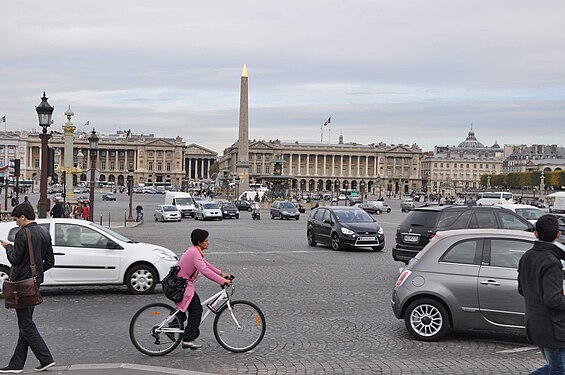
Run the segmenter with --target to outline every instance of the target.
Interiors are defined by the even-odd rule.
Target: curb
[[[143,372],[147,372],[153,374],[167,374],[190,375],[212,375],[207,373],[180,369],[136,364],[126,363],[105,363],[103,364],[77,364],[65,366],[54,366],[49,370],[58,372],[61,374],[82,374],[86,371],[92,374],[111,374],[115,372],[107,370],[123,370],[114,373],[127,374],[139,374]]]

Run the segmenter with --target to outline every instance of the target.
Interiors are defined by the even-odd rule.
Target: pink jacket
[[[190,246],[181,257],[178,263],[180,269],[177,276],[188,279],[188,283],[184,293],[183,299],[175,305],[182,311],[185,312],[191,301],[195,292],[194,283],[199,273],[201,273],[209,279],[221,285],[226,281],[221,275],[221,271],[210,264],[202,257],[199,250],[194,246]]]

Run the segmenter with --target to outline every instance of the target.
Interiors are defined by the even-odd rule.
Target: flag
[[[88,126],[89,125],[89,121],[87,121],[84,125],[84,126]]]
[[[1,119],[0,117],[0,122],[6,123],[6,116],[4,115]]]
[[[325,121],[324,126],[328,126],[329,123],[330,125],[331,121],[331,115],[326,122]]]

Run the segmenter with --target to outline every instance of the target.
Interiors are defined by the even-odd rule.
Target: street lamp
[[[47,197],[48,162],[48,141],[51,135],[46,132],[51,124],[51,119],[54,108],[47,103],[48,98],[46,97],[44,91],[42,99],[41,97],[42,102],[35,108],[38,115],[39,124],[43,129],[40,135],[41,143],[41,166],[40,189],[40,198],[38,204],[39,218],[46,218],[49,204]]]
[[[365,182],[366,181],[362,180],[361,179],[360,184],[361,200],[362,204],[364,201],[364,196],[365,186]]]
[[[95,180],[95,176],[97,153],[97,149],[99,138],[96,134],[95,130],[93,128],[91,135],[88,139],[90,147],[91,167],[90,180],[90,200],[89,221],[93,221],[94,215],[94,198]]]
[[[239,190],[240,178],[239,174],[236,174],[235,178],[236,188],[236,193],[234,199],[235,201],[239,196]]]
[[[336,205],[339,206],[339,186],[340,182],[339,179],[336,179],[334,183],[334,188],[336,195]]]
[[[128,170],[128,185],[129,205],[129,212],[127,221],[134,221],[132,214],[132,206],[133,186],[133,177],[134,169],[132,164],[130,164]]]

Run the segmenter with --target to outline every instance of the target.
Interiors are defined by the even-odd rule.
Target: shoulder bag
[[[33,277],[19,281],[11,281],[11,279],[5,280],[3,284],[3,294],[5,301],[5,307],[9,309],[19,309],[41,304],[43,300],[40,294],[36,278],[36,271],[35,258],[31,238],[31,231],[26,227],[25,229],[27,237],[30,263],[32,274]]]
[[[182,301],[187,284],[188,280],[178,276],[178,273],[180,269],[179,265],[174,265],[170,270],[167,276],[164,277],[161,283],[162,287],[164,293],[167,298],[174,302],[178,302]],[[189,278],[192,278],[196,272],[195,270]]]

